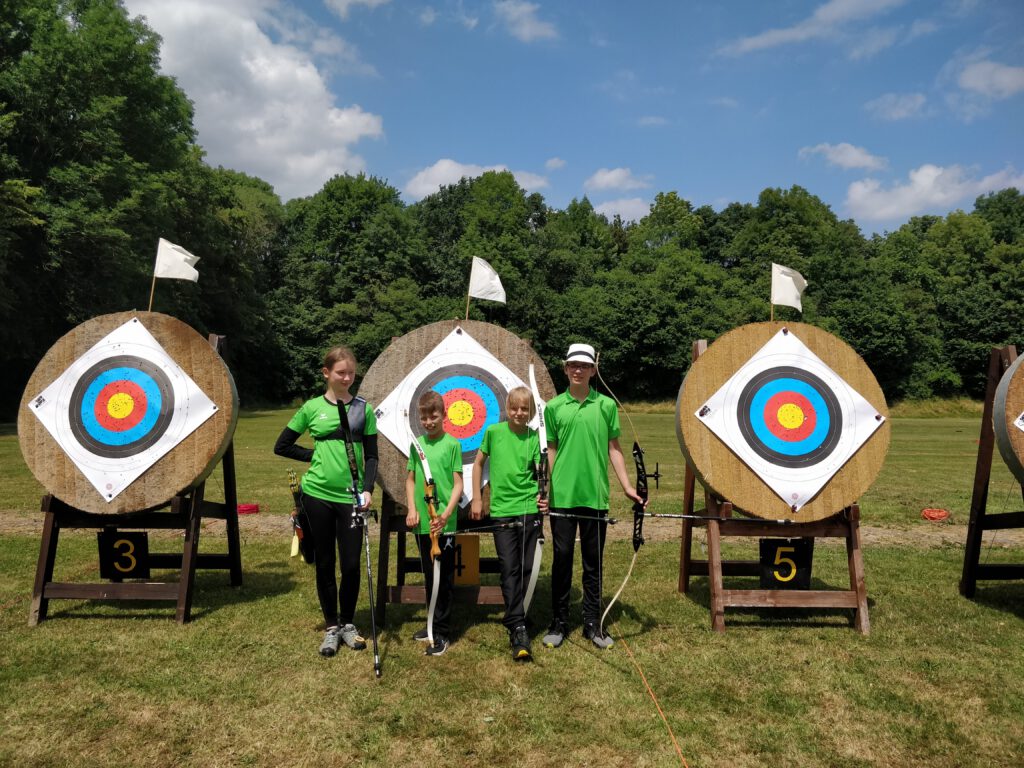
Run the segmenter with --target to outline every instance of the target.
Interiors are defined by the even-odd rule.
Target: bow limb
[[[539,459],[534,465],[534,472],[537,482],[539,499],[546,500],[548,496],[548,480],[549,466],[548,445],[544,410],[546,405],[540,394],[536,379],[534,364],[530,363],[528,370],[531,392],[534,399],[538,426],[538,437]],[[539,535],[535,548],[533,563],[527,588],[524,599],[524,613],[528,612],[534,594],[542,559],[544,539],[543,524],[543,518],[539,517],[536,522],[541,526]]]
[[[420,464],[424,479],[424,499],[431,524],[429,533],[431,544],[430,556],[433,564],[432,574],[433,578],[431,594],[428,606],[427,626],[429,645],[434,646],[433,629],[433,617],[437,599],[440,579],[440,560],[441,552],[439,544],[439,533],[435,531],[433,523],[439,517],[436,510],[437,502],[436,486],[432,477],[428,460],[422,446],[410,430],[411,444]]]
[[[534,556],[527,588],[523,603],[524,614],[528,613],[535,590],[541,564],[542,560],[542,553],[544,541],[543,530],[541,526],[541,531],[535,546]],[[542,519],[537,522],[543,527]]]

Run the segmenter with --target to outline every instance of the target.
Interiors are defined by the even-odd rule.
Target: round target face
[[[482,368],[473,365],[456,364],[441,367],[433,371],[420,382],[413,393],[408,411],[410,426],[417,437],[425,432],[419,422],[417,405],[421,395],[430,390],[437,392],[444,400],[444,430],[461,443],[464,464],[472,463],[488,426],[502,421],[505,417],[506,387],[492,374]]]
[[[71,431],[82,446],[97,456],[108,458],[125,458],[142,452],[156,443],[167,430],[173,416],[175,401],[173,388],[165,372],[158,366],[140,357],[132,355],[115,355],[107,358],[90,367],[76,382],[70,398],[68,417]]]
[[[737,423],[748,446],[760,457],[777,466],[789,468],[811,467],[826,459],[835,449],[842,435],[843,419],[840,405],[833,390],[814,374],[807,370],[785,366],[773,366],[759,372],[744,385],[737,402]]]

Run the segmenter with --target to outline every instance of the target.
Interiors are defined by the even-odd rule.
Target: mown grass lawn
[[[243,413],[236,436],[240,500],[261,503],[260,526],[243,520],[244,585],[231,589],[223,572],[199,572],[192,624],[176,625],[171,604],[51,601],[50,618],[34,629],[25,622],[39,545],[38,533],[8,526],[0,544],[0,766],[224,766],[335,765],[678,766],[674,748],[625,646],[643,669],[690,765],[937,766],[1020,766],[1024,755],[1024,582],[983,583],[974,602],[958,596],[962,541],[925,547],[923,533],[936,527],[919,519],[922,506],[944,507],[965,524],[976,453],[976,417],[896,418],[887,465],[862,503],[864,522],[893,532],[886,544],[864,548],[872,631],[866,638],[852,631],[846,611],[728,612],[724,635],[710,631],[706,579],[696,579],[690,595],[677,593],[678,544],[664,525],[642,551],[630,583],[608,621],[617,645],[600,653],[575,634],[560,650],[536,649],[534,664],[516,665],[509,659],[498,608],[456,606],[456,642],[444,657],[428,660],[410,636],[425,620],[422,606],[389,606],[381,638],[384,678],[374,680],[370,653],[346,652],[329,661],[316,656],[321,632],[311,568],[288,558],[286,463],[268,450],[289,411]],[[666,478],[653,503],[655,510],[676,511],[681,503],[682,463],[670,412],[635,416],[651,464],[659,460]],[[39,490],[21,463],[15,435],[0,431],[0,524],[37,520]],[[61,538],[56,579],[96,581],[96,534],[68,532]],[[815,549],[814,586],[846,586],[845,553],[839,543],[822,540]],[[605,593],[619,586],[633,552],[621,530],[607,546]],[[998,456],[989,504],[996,511],[1021,508]],[[987,539],[982,558],[1024,562],[1024,548],[1005,538]],[[547,596],[550,553],[546,553],[533,619],[540,630],[550,617]],[[204,532],[203,550],[224,548],[218,527]],[[369,633],[365,585],[356,621]],[[749,554],[752,543],[729,543],[727,554]],[[171,536],[156,542],[165,550],[178,545]]]

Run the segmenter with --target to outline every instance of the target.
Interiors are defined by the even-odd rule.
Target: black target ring
[[[835,393],[820,377],[806,370],[789,366],[775,366],[759,372],[750,379],[742,390],[737,403],[736,417],[742,435],[748,447],[761,458],[778,467],[795,469],[811,467],[822,462],[836,449],[843,432],[842,411]],[[776,439],[763,414],[762,405],[770,396],[780,392],[792,392],[804,402],[815,405],[813,416],[820,425],[811,435],[790,445]]]
[[[458,398],[460,408],[456,409],[466,419],[465,423],[452,424],[447,407],[445,417],[445,430],[459,441],[462,451],[462,460],[465,465],[473,462],[487,426],[503,421],[506,417],[507,389],[494,375],[478,366],[470,364],[454,364],[441,367],[433,371],[418,384],[411,398],[408,409],[410,427],[416,437],[425,433],[418,419],[418,404],[421,396],[429,390],[437,391],[447,401],[452,398]],[[459,395],[461,390],[466,396]]]
[[[140,357],[132,355],[115,355],[104,359],[90,367],[76,382],[70,399],[68,415],[70,427],[75,438],[84,449],[100,458],[126,458],[141,453],[155,444],[166,432],[174,416],[175,398],[172,384],[162,368]],[[125,421],[131,426],[121,431],[106,428],[92,413],[103,406],[101,400],[112,392],[120,394],[140,392],[145,395],[136,401],[137,406],[145,408],[145,413]]]

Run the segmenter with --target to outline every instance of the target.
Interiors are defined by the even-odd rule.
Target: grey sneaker
[[[558,620],[552,622],[547,632],[542,639],[543,645],[549,648],[557,648],[562,644],[568,632],[566,624]]]
[[[333,657],[337,653],[342,637],[340,627],[334,626],[327,629],[322,643],[319,649],[319,653],[323,656],[328,657]]]
[[[609,648],[613,645],[613,641],[607,634],[603,634],[597,625],[588,623],[584,625],[583,631],[583,635],[585,639],[591,640],[596,647],[603,650]]]
[[[428,629],[424,627],[415,632],[412,637],[413,640],[421,642],[429,642],[429,636]]]
[[[362,650],[366,648],[366,643],[364,638],[360,636],[359,632],[353,624],[346,624],[340,628],[341,639],[348,648],[355,650]]]
[[[439,656],[444,654],[450,645],[446,637],[436,635],[434,644],[426,649],[425,655],[432,656]]]

